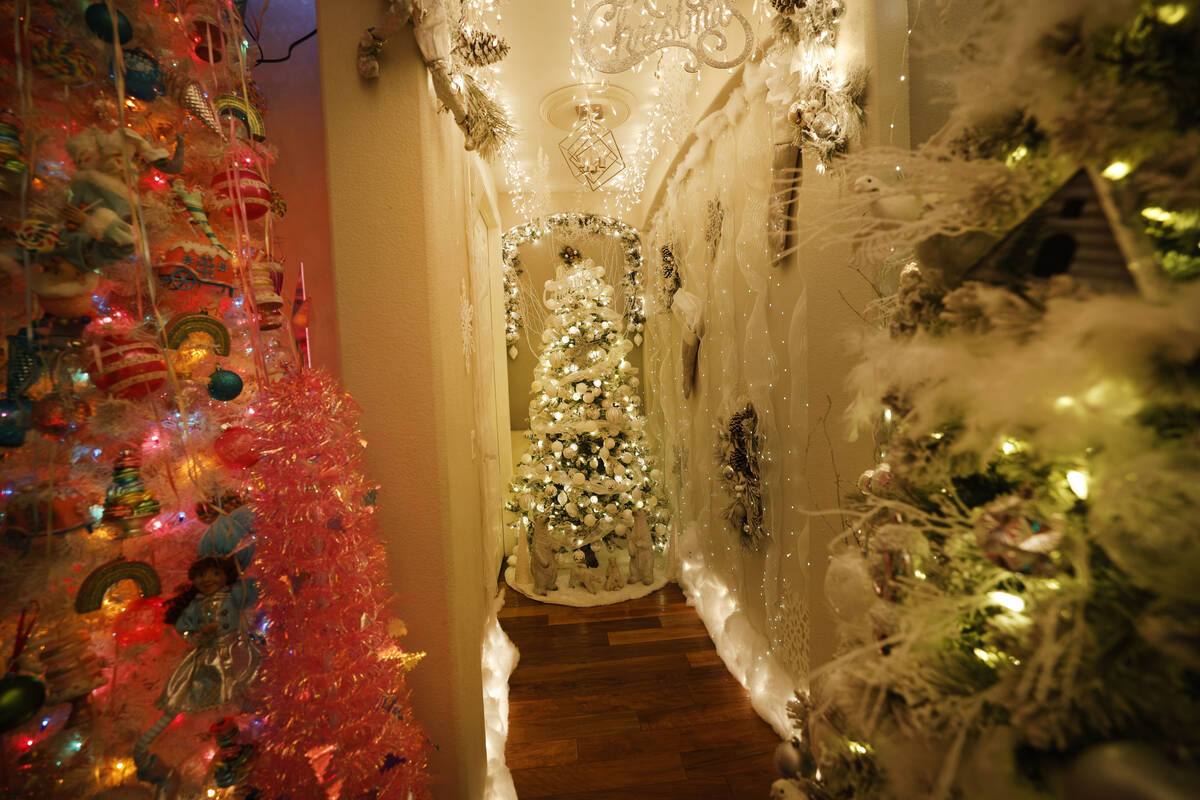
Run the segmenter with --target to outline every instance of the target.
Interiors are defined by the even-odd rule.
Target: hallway
[[[576,608],[538,603],[508,589],[500,623],[520,651],[520,661],[510,680],[509,733],[506,756],[520,799],[553,798],[564,800],[739,798],[765,798],[776,775],[771,760],[778,737],[753,711],[747,694],[721,663],[703,625],[677,585],[672,584],[645,598],[611,606]]]

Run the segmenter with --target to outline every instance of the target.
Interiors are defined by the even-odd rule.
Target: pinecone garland
[[[806,7],[806,0],[771,0],[771,5],[779,15],[788,16]]]
[[[454,49],[455,56],[470,67],[484,67],[498,62],[506,56],[510,48],[507,42],[486,30],[474,31],[467,29],[458,29]]]

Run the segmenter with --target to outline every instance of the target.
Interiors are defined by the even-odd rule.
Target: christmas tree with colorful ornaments
[[[303,336],[280,292],[287,274],[275,227],[287,207],[270,182],[276,159],[266,127],[266,102],[253,82],[240,4],[216,0],[0,3],[0,210],[0,322],[4,327],[4,396],[0,398],[1,638],[6,658],[0,693],[0,794],[15,798],[294,798],[344,796],[425,797],[428,743],[411,712],[405,674],[420,658],[403,650],[384,577],[383,551],[374,527],[375,489],[364,476],[354,403],[326,376],[301,369],[295,340]],[[300,409],[324,408],[323,427],[291,418]]]

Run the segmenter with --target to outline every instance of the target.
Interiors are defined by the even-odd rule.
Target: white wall
[[[674,158],[675,170],[654,193],[648,239],[650,250],[670,241],[683,264],[683,287],[699,296],[707,314],[696,393],[685,400],[680,387],[679,351],[682,333],[677,321],[663,313],[651,318],[647,347],[653,419],[661,428],[678,506],[677,524],[703,567],[698,582],[720,597],[721,620],[714,638],[729,637],[723,654],[734,673],[759,687],[769,720],[779,721],[786,683],[803,687],[811,670],[834,656],[834,622],[824,592],[828,546],[843,533],[838,507],[872,457],[870,440],[853,441],[843,415],[850,402],[845,380],[855,360],[854,335],[866,325],[860,313],[875,296],[869,279],[847,268],[849,245],[829,241],[803,223],[806,214],[836,199],[845,182],[835,169],[823,176],[807,163],[799,207],[801,234],[814,234],[807,246],[779,265],[772,265],[763,222],[774,143],[788,136],[780,125],[781,109],[767,106],[758,67],[749,67],[715,96],[714,114],[699,125],[695,142]],[[905,38],[906,7],[900,0],[854,3],[841,29],[843,55],[870,69],[868,123],[858,147],[877,144],[908,145],[908,119]],[[744,551],[722,515],[729,501],[716,476],[717,425],[744,397],[756,404],[766,440],[763,476],[769,537],[759,551]],[[707,202],[719,199],[731,218],[717,254],[710,253],[702,236]],[[782,678],[778,684],[752,675],[760,668]]]
[[[472,452],[473,377],[464,369],[460,315],[463,281],[470,281],[467,238],[471,195],[468,162],[476,157],[463,152],[461,134],[449,116],[441,114],[409,28],[399,31],[382,54],[382,74],[376,81],[362,81],[355,69],[355,46],[365,27],[378,23],[384,5],[374,0],[347,0],[318,7],[333,256],[343,381],[362,407],[369,471],[383,485],[379,500],[381,529],[389,549],[391,576],[409,632],[407,646],[428,651],[428,657],[409,675],[416,714],[437,749],[431,758],[437,798],[481,798],[485,767],[480,651],[493,574],[483,555],[480,474]]]

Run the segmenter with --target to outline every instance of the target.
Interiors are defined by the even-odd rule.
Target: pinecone
[[[779,15],[788,16],[806,7],[806,0],[771,0],[771,4]]]
[[[744,431],[748,433],[754,431],[757,425],[757,414],[753,405],[748,403],[744,408],[733,414],[729,417],[728,428],[732,439],[736,440],[745,436]],[[749,422],[748,429],[743,426],[743,422]]]
[[[500,61],[506,56],[510,48],[507,42],[486,30],[476,31],[460,28],[457,32],[454,49],[454,55],[461,61],[471,67],[484,67]]]

